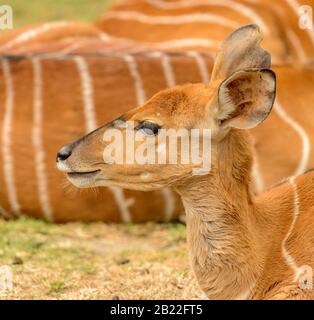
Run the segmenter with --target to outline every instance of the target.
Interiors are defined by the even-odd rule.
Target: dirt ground
[[[0,292],[0,299],[154,299],[194,299],[202,296],[188,262],[185,237],[185,226],[179,223],[175,224],[109,225],[98,223],[87,224],[83,223],[72,223],[64,225],[53,225],[40,221],[25,218],[15,221],[0,221],[0,265],[9,265],[13,271],[13,291]]]

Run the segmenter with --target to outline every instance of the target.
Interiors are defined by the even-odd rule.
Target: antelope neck
[[[182,198],[185,207],[187,219],[187,240],[193,267],[200,286],[210,299],[235,299],[244,296],[251,289],[262,270],[264,252],[262,236],[262,229],[259,225],[256,216],[256,209],[251,197],[250,188],[250,174],[251,164],[250,147],[245,138],[234,144],[236,140],[231,137],[227,139],[219,146],[217,166],[212,168],[211,173],[205,176],[190,176],[178,184],[175,188]],[[226,157],[226,154],[231,150],[238,150]]]

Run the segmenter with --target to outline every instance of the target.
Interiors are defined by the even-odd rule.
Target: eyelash
[[[144,121],[135,128],[135,130],[142,130],[146,135],[153,136],[157,135],[159,130],[161,127],[158,125],[151,122],[146,122]],[[150,131],[150,133],[145,132],[144,129],[146,129]]]

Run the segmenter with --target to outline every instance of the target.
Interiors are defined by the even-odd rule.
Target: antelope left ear
[[[276,93],[276,77],[274,72],[269,69],[246,69],[235,72],[228,78],[222,82],[218,90],[218,100],[219,108],[218,119],[223,127],[232,127],[240,129],[249,129],[254,127],[266,119],[272,109]]]

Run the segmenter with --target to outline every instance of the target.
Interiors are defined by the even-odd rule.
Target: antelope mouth
[[[94,185],[97,177],[101,170],[99,168],[98,170],[82,172],[67,172],[66,174],[69,181],[76,186],[82,188],[86,187],[90,187]]]

